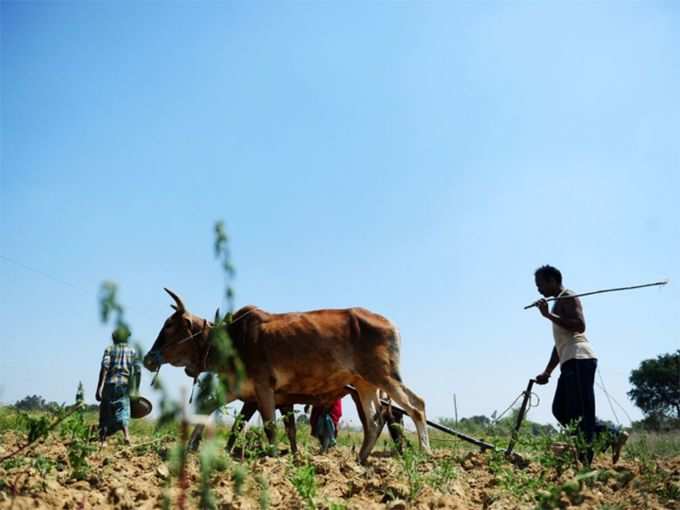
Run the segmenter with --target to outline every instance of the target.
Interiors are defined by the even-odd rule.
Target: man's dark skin
[[[555,297],[565,289],[555,278],[549,278],[539,275],[534,279],[539,293],[545,297],[539,300],[535,303],[542,315],[552,322],[570,331],[578,333],[583,333],[586,328],[581,302],[578,298],[566,299],[561,299],[557,301],[553,312],[549,311],[548,301],[544,298]],[[548,383],[551,373],[560,361],[555,347],[553,347],[552,353],[549,361],[544,371],[535,378],[537,383],[543,385]]]

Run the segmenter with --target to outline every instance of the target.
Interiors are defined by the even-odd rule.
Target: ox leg
[[[366,430],[366,417],[364,413],[359,395],[355,390],[350,390],[350,395],[354,402],[356,406],[357,412],[362,425],[362,429]]]
[[[381,404],[383,422],[387,424],[389,434],[398,452],[401,454],[403,453],[403,421],[401,417],[395,418],[394,414],[385,406]],[[355,403],[358,415],[362,425],[363,430],[366,430],[366,418],[357,392],[353,390],[349,391],[351,397]],[[378,431],[377,436],[378,438],[382,432],[383,424]]]
[[[403,434],[403,419],[402,414],[395,418],[395,413],[389,409],[385,408],[383,410],[387,424],[389,434],[399,454],[403,454],[403,444],[405,440]]]
[[[274,418],[275,418],[275,403],[274,392],[271,387],[256,387],[256,396],[259,410],[262,417],[266,435],[271,445],[275,447],[276,445],[276,426]]]
[[[293,454],[297,454],[296,435],[296,427],[293,404],[289,406],[280,406],[279,409],[283,416],[283,419],[286,430],[287,436],[289,440],[291,447],[291,451]]]
[[[200,445],[205,428],[205,424],[199,424],[194,427],[187,446],[190,451],[197,451]],[[214,414],[218,407],[218,406],[211,408],[207,408],[209,419],[211,423],[214,419]]]
[[[420,447],[427,453],[431,453],[426,423],[425,406],[424,401],[396,378],[390,378],[387,382],[386,386],[382,388],[399,406],[403,408],[416,425]]]
[[[197,451],[200,444],[205,427],[205,424],[199,424],[194,427],[187,446],[190,451]]]
[[[226,446],[226,451],[231,451],[238,436],[257,409],[257,404],[252,401],[245,401],[230,430]]]
[[[368,457],[374,446],[380,432],[384,424],[377,389],[374,385],[358,385],[357,389],[358,395],[365,421],[364,426],[364,436],[358,459],[361,464],[365,464]]]

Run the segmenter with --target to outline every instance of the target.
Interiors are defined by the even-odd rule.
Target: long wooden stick
[[[436,429],[459,438],[476,445],[482,450],[491,449],[495,449],[495,446],[478,439],[474,438],[456,430],[447,427],[437,423],[426,420],[426,424]],[[408,413],[403,409],[391,402],[384,399],[380,398],[380,403],[384,406],[388,406],[399,414],[408,416]],[[344,385],[348,390],[356,394],[356,388],[351,385]]]
[[[567,299],[605,293],[613,292],[636,289],[655,286],[662,286],[668,284],[670,280],[663,280],[663,281],[633,286],[616,288],[606,289],[594,291],[573,295],[553,297],[547,299],[548,302],[555,301],[563,299]],[[536,302],[531,304],[524,307],[525,310],[530,308],[536,306]]]
[[[440,424],[426,420],[427,425],[441,431],[459,438],[480,447],[481,450],[492,449],[497,448],[493,445],[472,437],[468,435]],[[408,416],[408,413],[393,403],[392,403],[381,398],[380,401],[384,406],[391,406],[392,410],[400,414]]]

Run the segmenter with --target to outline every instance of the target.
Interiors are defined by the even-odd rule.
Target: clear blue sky
[[[390,317],[402,331],[402,376],[427,402],[429,417],[452,416],[452,393],[456,391],[461,416],[501,411],[545,365],[552,346],[550,325],[535,312],[521,308],[536,297],[532,270],[547,262],[562,268],[567,286],[579,291],[678,277],[680,244],[680,65],[680,9],[671,2],[409,2],[256,2],[182,3],[2,2],[2,141],[0,193],[0,343],[0,400],[8,403],[35,392],[50,400],[70,401],[81,379],[92,402],[98,366],[111,329],[99,323],[96,296],[101,280],[117,281],[136,338],[149,347],[171,309],[163,285],[178,291],[196,314],[210,317],[221,302],[222,274],[212,252],[212,225],[222,217],[232,237],[238,306],[251,303],[275,312],[361,305]],[[680,299],[676,282],[665,288],[594,297],[584,300],[588,331],[607,387],[635,420],[641,415],[626,399],[629,372],[643,360],[680,347]],[[554,381],[537,391],[543,400],[533,417],[548,422]],[[161,374],[174,390],[189,382],[180,369],[166,367]],[[603,395],[598,391],[598,415],[613,418]]]

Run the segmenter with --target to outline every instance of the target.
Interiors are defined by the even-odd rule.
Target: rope
[[[496,425],[504,415],[515,405],[517,401],[523,398],[525,392],[523,390],[515,399],[502,413],[492,420],[492,424]]]
[[[599,385],[604,393],[607,399],[610,409],[613,414],[616,421],[617,425],[621,425],[612,403],[612,399],[611,399],[609,394],[605,387],[603,379],[601,374],[601,370],[598,369],[597,372],[601,384]]]
[[[610,395],[604,384],[604,381],[602,377],[601,372],[598,367],[597,371],[601,383],[597,383],[599,388],[603,391],[608,400],[610,407],[619,426],[621,425],[615,412],[612,406],[612,400],[625,415],[631,425],[632,425],[633,421],[630,416],[625,409],[614,397]]]
[[[540,404],[540,397],[536,393],[532,391],[530,395],[529,399],[525,413],[524,418],[528,415],[531,408],[538,407]],[[499,415],[492,421],[492,425],[496,425],[509,410],[512,409],[519,400],[524,397],[526,391],[522,391],[508,407]],[[534,405],[534,398],[536,402]]]

